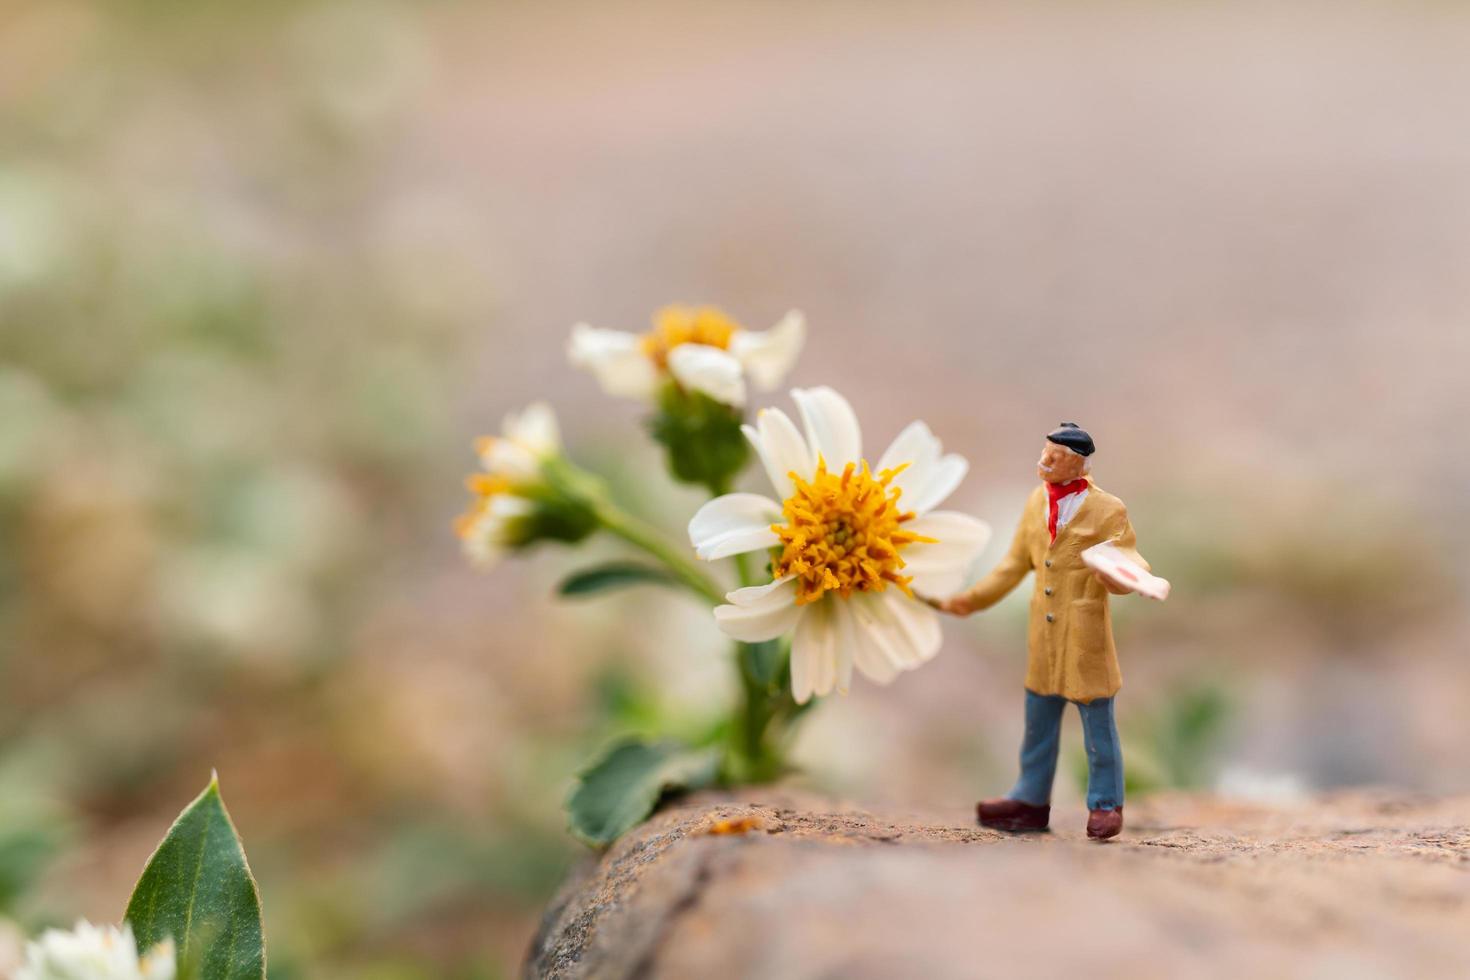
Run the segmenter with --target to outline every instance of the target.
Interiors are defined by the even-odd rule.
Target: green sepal
[[[683,792],[711,785],[718,776],[721,754],[717,747],[694,748],[677,741],[647,742],[637,738],[629,738],[615,744],[581,773],[566,805],[571,832],[587,843],[600,846],[610,843],[649,816],[662,798],[672,793]]]
[[[700,392],[689,391],[669,383],[660,392],[656,412],[648,421],[649,430],[654,439],[664,446],[669,471],[678,481],[703,486],[717,494],[726,492],[749,460],[749,447],[741,431],[743,415],[740,409],[720,402]]]
[[[534,505],[531,511],[508,522],[506,529],[506,543],[513,549],[523,549],[542,541],[553,541],[569,544],[579,543],[596,531],[600,524],[595,508],[588,502],[540,488],[533,488],[520,493]]]
[[[141,954],[168,938],[174,940],[179,961],[189,967],[196,963],[199,980],[262,980],[265,976],[265,951],[259,894],[240,840],[220,797],[218,779],[214,777],[204,791],[181,813],[148,862],[129,900],[125,918],[131,925]]]
[[[589,596],[597,593],[645,584],[676,586],[680,584],[677,578],[663,568],[626,561],[615,561],[595,566],[572,573],[561,581],[557,589],[558,594],[567,597]]]

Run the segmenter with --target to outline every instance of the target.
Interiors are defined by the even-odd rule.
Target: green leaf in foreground
[[[620,561],[607,563],[573,573],[560,583],[558,591],[561,596],[584,596],[610,590],[644,584],[678,585],[678,579],[665,570],[652,566]]]
[[[180,815],[143,870],[129,902],[125,917],[131,924],[141,951],[168,938],[175,940],[181,963],[197,963],[200,980],[264,980],[265,956],[259,896],[239,838],[220,797],[217,777]]]
[[[665,741],[652,743],[631,739],[616,744],[603,756],[580,774],[578,783],[568,800],[567,808],[572,832],[588,843],[600,845],[609,843],[647,817],[665,794],[704,787],[712,783],[718,772],[720,756],[717,748],[692,748],[679,742]]]

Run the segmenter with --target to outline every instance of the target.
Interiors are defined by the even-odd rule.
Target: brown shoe
[[[1048,830],[1050,805],[1037,806],[1007,798],[980,801],[977,805],[977,819],[982,826],[1003,831],[1018,832],[1032,832]]]
[[[1123,825],[1123,811],[1121,806],[1115,809],[1099,809],[1090,811],[1087,825],[1087,834],[1089,838],[1100,840],[1111,838],[1119,834]]]

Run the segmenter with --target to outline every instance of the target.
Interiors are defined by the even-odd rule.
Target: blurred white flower
[[[919,666],[937,654],[941,639],[937,613],[915,597],[913,590],[945,596],[961,586],[968,567],[989,538],[989,525],[965,514],[933,510],[959,485],[969,466],[961,456],[943,454],[941,445],[922,421],[909,424],[878,459],[875,473],[863,457],[859,424],[848,402],[829,387],[792,391],[804,423],[805,437],[780,410],[762,410],[744,432],[759,454],[782,503],[754,493],[733,493],[711,500],[692,518],[688,532],[699,557],[709,560],[771,548],[773,582],[732,592],[714,614],[723,632],[742,642],[762,642],[795,630],[791,660],[792,691],[797,703],[848,687],[853,666],[877,683],[889,683],[899,672]]]
[[[18,925],[8,919],[0,918],[0,977],[14,977],[22,965],[26,943],[25,937]]]
[[[586,501],[568,484],[576,478],[566,475],[556,480],[555,465],[561,458],[561,441],[556,417],[549,405],[538,401],[519,413],[506,415],[500,436],[485,436],[475,443],[483,471],[471,475],[465,483],[475,497],[468,511],[459,517],[455,527],[469,560],[482,568],[495,564],[505,553],[543,539],[579,541],[597,527]]]
[[[171,550],[160,565],[159,610],[165,623],[182,639],[195,640],[224,654],[260,657],[288,657],[305,649],[318,625],[318,614],[302,578],[283,563],[244,548],[202,543]]]
[[[505,492],[482,491],[480,496],[459,520],[455,528],[462,542],[463,552],[473,565],[482,569],[490,568],[512,549],[515,538],[514,529],[517,520],[523,520],[533,509],[531,502]]]
[[[722,403],[737,407],[745,405],[747,379],[765,391],[775,387],[793,366],[805,341],[805,322],[801,313],[792,310],[768,331],[747,331],[717,308],[670,306],[656,313],[654,329],[642,335],[579,324],[574,327],[567,352],[573,365],[592,371],[607,394],[650,400],[668,378],[687,389],[700,392]]]
[[[1304,801],[1309,795],[1307,788],[1299,777],[1291,773],[1277,772],[1265,772],[1245,767],[1230,767],[1221,773],[1217,782],[1216,790],[1219,795],[1229,799],[1274,805],[1290,805]]]
[[[502,477],[514,484],[531,482],[537,479],[542,461],[560,454],[562,446],[558,423],[552,408],[544,402],[535,402],[519,413],[509,413],[502,422],[502,435],[481,437],[475,445],[483,467],[490,476]]]
[[[58,266],[65,255],[67,244],[62,231],[74,222],[65,213],[65,198],[60,187],[49,181],[8,168],[0,176],[0,287],[40,280]]]
[[[80,919],[72,931],[49,930],[27,945],[25,961],[15,980],[174,980],[176,968],[174,945],[171,940],[160,943],[140,958],[130,925],[97,927]]]

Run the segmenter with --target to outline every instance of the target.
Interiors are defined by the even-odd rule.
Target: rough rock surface
[[[1470,798],[1435,800],[1357,793],[1280,806],[1244,805],[1197,797],[1157,798],[1130,808],[1124,836],[1102,845],[1084,838],[1084,812],[1053,811],[1053,833],[1010,837],[975,827],[967,814],[880,815],[788,793],[759,791],[734,797],[702,795],[667,808],[574,874],[550,907],[525,965],[531,977],[803,978],[930,977],[1470,977]]]

